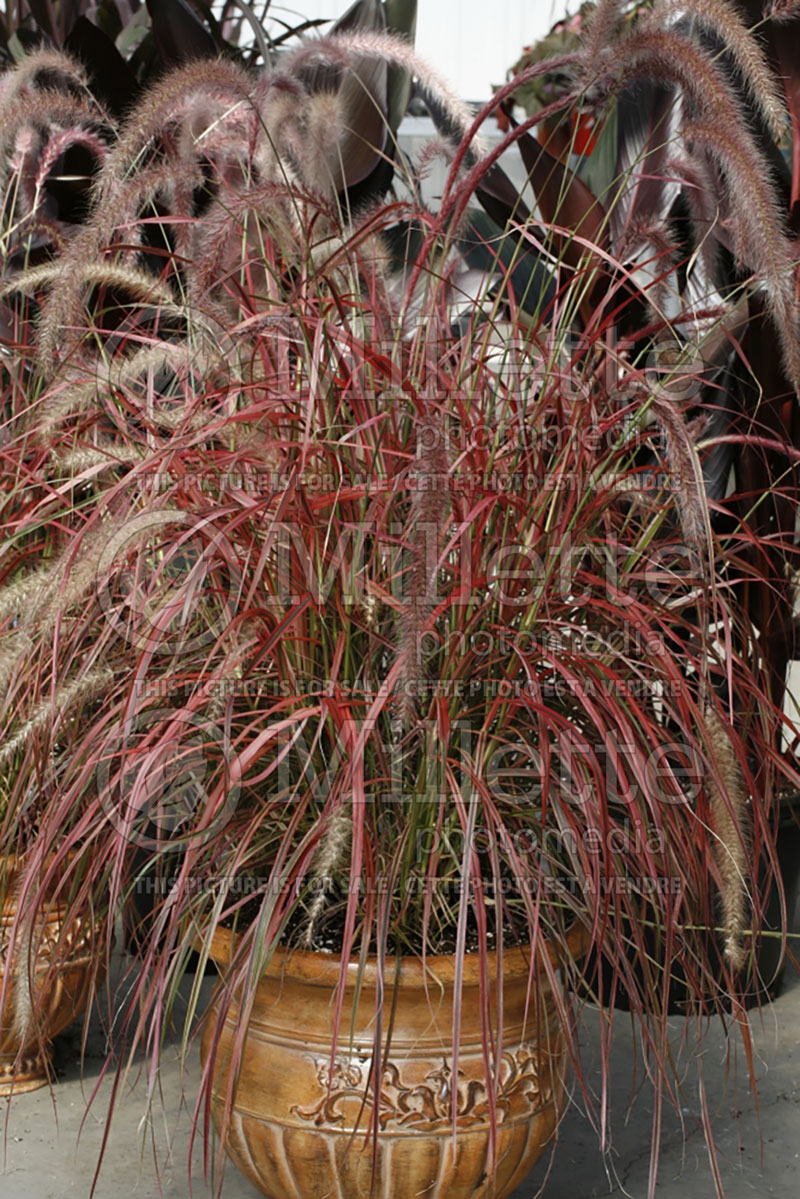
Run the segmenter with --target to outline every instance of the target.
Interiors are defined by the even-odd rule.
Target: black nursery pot
[[[765,901],[762,927],[756,938],[755,953],[743,989],[745,1005],[752,1008],[773,999],[780,993],[789,963],[788,955],[782,955],[783,926],[779,888],[773,879]],[[785,900],[787,932],[793,932],[800,895],[800,794],[781,800],[777,847],[777,853]],[[609,963],[594,952],[585,959],[583,993],[621,1010],[631,1010],[631,993],[625,982]],[[658,929],[649,925],[647,901],[643,898],[642,921],[645,926],[635,939],[630,938],[630,925],[619,930],[631,943],[629,962],[631,973],[639,986],[644,983],[644,969],[633,948],[633,942],[644,943],[649,961],[649,992],[655,980],[663,983],[665,945]],[[671,964],[666,1010],[673,1015],[684,1014],[698,1007],[698,997],[688,983],[680,966],[674,960]],[[725,968],[722,941],[712,933],[708,933],[704,947],[708,961],[720,976]],[[767,871],[765,866],[761,880],[762,888],[766,886]],[[647,992],[637,988],[640,997]]]
[[[782,801],[781,806],[777,851],[784,892],[788,925],[787,932],[796,931],[798,916],[798,899],[800,895],[800,794]],[[779,992],[783,983],[787,964],[787,957],[781,958],[781,936],[762,936],[757,957],[759,976],[766,995],[773,999]],[[772,885],[765,911],[764,927],[766,932],[782,933],[780,896],[777,887]]]

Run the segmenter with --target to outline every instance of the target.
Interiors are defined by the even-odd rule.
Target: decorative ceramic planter
[[[0,1012],[0,1095],[36,1090],[48,1081],[48,1042],[81,1015],[86,1007],[96,969],[96,930],[82,921],[73,922],[67,930],[63,927],[64,905],[54,904],[32,928],[18,925],[10,965],[8,952],[11,932],[16,913],[14,876],[16,867],[6,865],[4,872],[6,898],[0,914],[0,996],[4,995]],[[55,959],[59,963],[55,970],[48,969]]]
[[[374,1115],[370,1083],[377,967],[372,958],[363,971],[360,994],[356,996],[357,963],[350,964],[341,1018],[339,1043],[331,1077],[330,1050],[339,959],[319,953],[277,951],[257,987],[236,1092],[225,1132],[225,1148],[238,1167],[269,1199],[326,1199],[333,1196],[391,1198],[501,1199],[522,1182],[552,1136],[565,1090],[566,1053],[555,1015],[553,996],[541,971],[530,988],[530,954],[517,948],[504,953],[503,998],[503,1039],[496,1104],[497,1168],[493,1182],[490,1153],[491,1114],[484,1073],[477,959],[465,960],[457,1082],[452,1073],[452,1013],[454,961],[446,956],[427,959],[425,980],[420,959],[403,958],[398,978],[391,964],[385,980],[384,1021],[394,1012],[390,1051],[382,1064],[377,1145],[368,1133]],[[221,1128],[237,1014],[232,1006],[226,1013],[213,1070],[214,1118],[218,1134]],[[236,948],[231,934],[217,929],[209,952],[223,971]],[[206,1063],[214,1034],[216,1006],[203,1029],[202,1057]],[[457,1093],[457,1140],[453,1142],[452,1089]],[[582,940],[576,931],[568,950],[577,954]],[[493,998],[497,978],[490,977]]]

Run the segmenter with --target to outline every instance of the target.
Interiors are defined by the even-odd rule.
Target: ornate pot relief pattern
[[[529,991],[530,962],[524,949],[504,954],[504,1042],[494,1089],[485,1085],[477,965],[466,959],[457,1073],[453,1075],[451,1022],[454,970],[451,958],[427,959],[427,995],[420,961],[404,958],[398,977],[386,982],[386,1010],[394,1010],[389,1059],[381,1063],[376,1142],[372,1060],[376,966],[368,963],[356,1000],[356,966],[351,966],[344,997],[337,1059],[331,1067],[330,1048],[339,960],[327,955],[277,951],[257,988],[232,1110],[225,1126],[225,1148],[240,1169],[271,1199],[368,1199],[408,1199],[419,1195],[434,1199],[501,1199],[521,1183],[552,1137],[564,1091],[566,1056],[555,1018],[553,997],[543,976]],[[213,1071],[215,1125],[221,1130],[238,1009],[235,1004],[226,1011]],[[217,930],[210,953],[223,970],[236,948],[228,932]],[[217,1008],[208,1019],[203,1040],[203,1061],[209,1059]],[[496,1169],[493,1187],[490,1131],[494,1107],[496,1130]],[[453,1099],[459,1132],[453,1144]]]
[[[404,1084],[400,1069],[392,1062],[385,1064],[380,1094],[379,1123],[381,1129],[402,1128],[417,1128],[427,1132],[450,1131],[452,1127],[453,1101],[452,1066],[443,1058],[442,1066],[427,1073],[423,1084]],[[329,1059],[311,1059],[316,1066],[317,1080],[325,1095],[312,1108],[292,1107],[291,1112],[318,1127],[339,1127],[347,1120],[342,1101],[352,1099],[361,1103],[369,1093],[369,1061],[357,1064],[337,1062],[331,1075]],[[519,1097],[533,1111],[551,1102],[553,1091],[550,1079],[544,1089],[540,1085],[538,1057],[535,1049],[526,1047],[514,1052],[505,1052],[501,1060],[500,1081],[495,1101],[496,1119],[499,1124],[511,1118],[514,1100]],[[491,1108],[485,1083],[476,1079],[466,1080],[463,1070],[459,1069],[455,1108],[460,1127],[467,1128],[488,1123],[491,1119]]]
[[[18,925],[9,961],[9,946],[16,913],[16,903],[7,897],[0,914],[0,995],[5,995],[0,1012],[0,1095],[30,1091],[46,1084],[48,1077],[48,1042],[81,1015],[86,1008],[96,970],[97,931],[85,922],[78,920],[64,928],[64,909],[56,903],[31,927],[22,922]],[[13,873],[8,871],[7,894],[14,895]]]

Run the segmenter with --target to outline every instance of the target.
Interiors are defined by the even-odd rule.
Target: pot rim
[[[316,950],[307,950],[279,945],[275,947],[261,977],[289,976],[315,986],[330,988],[338,983],[341,976],[341,956]],[[427,955],[423,963],[422,955],[401,955],[399,975],[400,984],[412,987],[424,986],[431,978],[444,985],[455,983],[456,975],[455,955]],[[196,939],[196,945],[201,951],[207,949],[209,958],[222,970],[232,962],[244,934],[217,925],[209,941],[200,935]],[[556,969],[567,958],[577,958],[587,951],[589,939],[586,929],[576,921],[570,928],[563,943],[557,946],[551,943],[546,946],[549,961]],[[532,976],[530,945],[504,947],[502,955],[504,981]],[[359,958],[354,958],[347,964],[347,987],[354,986],[358,981],[369,986],[378,980],[378,957],[370,954],[362,965]],[[465,955],[462,969],[464,986],[479,986],[481,954],[473,952]],[[497,952],[493,950],[485,959],[490,980],[497,977]],[[387,954],[387,967],[392,970],[396,957]],[[542,973],[544,966],[540,963],[536,973]]]
[[[0,909],[4,923],[15,917],[19,907],[18,894],[20,875],[24,869],[29,855],[25,854],[10,853],[0,855],[0,876],[4,881],[3,888],[0,892]],[[46,923],[61,919],[67,907],[67,902],[63,897],[55,898],[51,895],[47,907],[42,914]],[[56,855],[53,853],[46,856],[41,864],[43,871],[49,868]],[[69,850],[66,857],[71,864],[81,851],[76,847]]]

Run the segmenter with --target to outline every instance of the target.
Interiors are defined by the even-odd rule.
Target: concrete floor
[[[705,1042],[705,1078],[720,1155],[720,1172],[728,1199],[770,1195],[800,1195],[800,977],[791,972],[776,1003],[752,1019],[760,1113],[747,1084],[746,1063],[739,1057],[737,1082],[726,1081],[726,1037],[716,1021]],[[104,1127],[103,1116],[111,1083],[104,1080],[96,1103],[76,1140],[85,1112],[85,1098],[96,1084],[101,1060],[91,1042],[82,1080],[78,1060],[79,1031],[72,1031],[58,1040],[55,1055],[60,1079],[52,1094],[46,1089],[2,1102],[5,1106],[5,1159],[0,1158],[0,1199],[88,1199]],[[633,1066],[641,1058],[623,1012],[618,1014],[611,1071],[611,1151],[603,1160],[596,1135],[576,1102],[565,1112],[553,1161],[542,1161],[512,1199],[531,1199],[543,1187],[547,1199],[582,1199],[609,1195],[642,1198],[647,1194],[654,1090],[645,1080],[627,1121]],[[192,1187],[187,1176],[189,1113],[184,1109],[175,1125],[182,1090],[176,1058],[164,1067],[161,1080],[169,1125],[143,1122],[142,1079],[125,1093],[112,1125],[109,1145],[95,1193],[98,1199],[156,1199],[160,1194],[169,1199],[209,1199],[215,1192],[203,1179],[201,1145],[194,1145]],[[714,1193],[701,1127],[696,1062],[687,1046],[682,1058],[685,1065],[681,1119],[670,1109],[665,1113],[657,1195],[663,1199],[713,1199]],[[588,1011],[581,1035],[589,1078],[597,1081],[599,1012]],[[224,1177],[223,1199],[255,1199],[258,1193],[229,1165]],[[183,1090],[191,1103],[199,1064],[192,1056]],[[687,1026],[685,1019],[674,1019],[670,1035],[676,1052]],[[161,1168],[161,1192],[153,1154],[154,1145]]]

